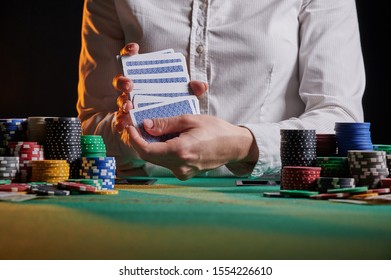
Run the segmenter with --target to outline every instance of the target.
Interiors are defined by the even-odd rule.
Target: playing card
[[[176,136],[171,134],[158,137],[152,136],[145,131],[143,124],[143,119],[148,119],[163,118],[177,116],[185,114],[197,114],[193,101],[189,98],[181,100],[176,100],[169,102],[161,103],[148,106],[132,110],[129,112],[134,126],[138,129],[144,139],[148,142],[159,142],[165,141],[172,138]]]
[[[199,114],[200,112],[198,99],[194,96],[190,96],[168,97],[157,96],[143,95],[135,95],[133,100],[133,104],[135,109],[144,107],[156,104],[159,104],[167,102],[179,101],[187,99],[190,101],[193,106],[195,110],[196,114]]]
[[[130,99],[133,101],[135,95],[149,96],[166,97],[176,97],[187,96],[191,96],[191,94],[189,91],[188,85],[177,85],[174,87],[169,87],[165,86],[158,88],[149,88],[145,90],[133,90],[130,94]]]
[[[163,86],[171,89],[177,85],[186,87],[188,86],[189,78],[187,71],[186,61],[184,56],[180,53],[165,53],[161,54],[140,55],[128,56],[123,56],[121,60],[122,61],[123,71],[125,76],[133,81],[134,85],[134,91],[141,90],[147,90],[152,88],[157,89],[162,89]]]

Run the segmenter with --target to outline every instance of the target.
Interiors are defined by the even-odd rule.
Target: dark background
[[[40,0],[30,1],[4,1],[0,10],[0,118],[10,118],[34,116],[77,116],[75,104],[77,99],[78,61],[80,46],[80,31],[82,14],[83,0],[59,1]],[[366,121],[371,123],[372,141],[376,144],[391,144],[391,137],[387,131],[390,127],[389,120],[391,115],[388,109],[391,105],[388,97],[389,91],[386,85],[389,77],[385,74],[389,72],[386,63],[390,62],[390,48],[386,51],[386,47],[389,40],[389,22],[386,22],[388,10],[385,1],[356,0],[357,5],[361,35],[362,46],[367,78],[363,103]]]

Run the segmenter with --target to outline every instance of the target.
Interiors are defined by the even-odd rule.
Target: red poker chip
[[[319,169],[319,171],[317,170],[295,170],[283,169],[282,173],[295,174],[317,174],[321,172]]]
[[[11,192],[21,192],[28,191],[30,188],[31,187],[27,184],[16,183],[12,183],[10,184],[0,185],[0,191]]]
[[[74,190],[82,192],[96,192],[97,188],[90,185],[85,184],[81,183],[73,182],[58,182],[58,187],[70,190]]]
[[[386,194],[391,192],[391,189],[389,188],[378,188],[376,189],[370,189],[366,192],[369,193],[371,193]]]
[[[381,186],[384,187],[391,187],[391,178],[384,178],[380,180]]]
[[[323,200],[331,199],[346,198],[352,195],[349,193],[321,193],[323,194],[319,194],[315,195],[309,197],[312,199],[316,199]]]
[[[321,171],[321,167],[304,166],[285,166],[284,165],[283,170],[289,170],[306,171]]]

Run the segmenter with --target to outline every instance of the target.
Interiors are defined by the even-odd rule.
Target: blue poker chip
[[[114,180],[115,178],[115,176],[105,176],[97,175],[93,175],[81,174],[83,175],[79,175],[84,179],[100,179],[105,180],[109,179]]]
[[[371,123],[369,122],[336,122],[335,124],[335,128],[336,130],[341,129],[345,130],[350,129],[354,130],[359,129],[369,129],[371,125]]]
[[[115,157],[82,157],[83,162],[84,161],[91,162],[115,162]]]
[[[335,125],[336,139],[338,155],[342,156],[346,156],[349,150],[372,150],[373,147],[370,130],[370,123],[366,122],[350,123],[340,123],[336,122]]]
[[[111,173],[105,174],[107,173],[95,173],[85,172],[81,172],[80,175],[87,178],[96,179],[110,179],[115,178],[115,174]],[[93,177],[95,178],[92,178]]]
[[[115,169],[116,167],[116,165],[112,164],[93,164],[81,163],[80,166],[86,169],[91,169],[95,168],[102,169]]]

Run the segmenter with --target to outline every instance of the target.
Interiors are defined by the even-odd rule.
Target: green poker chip
[[[0,185],[10,184],[13,182],[11,180],[1,179],[0,181]]]
[[[320,193],[316,191],[297,190],[280,190],[280,194],[284,197],[290,197],[303,198],[307,198],[313,195],[317,195]]]
[[[348,188],[341,188],[331,189],[327,190],[327,193],[362,193],[368,191],[368,187],[364,186],[360,186],[362,187]]]

